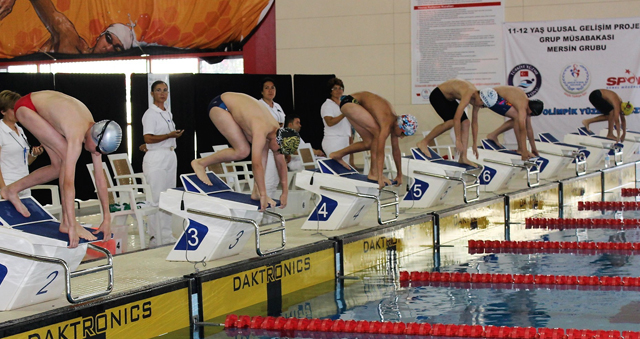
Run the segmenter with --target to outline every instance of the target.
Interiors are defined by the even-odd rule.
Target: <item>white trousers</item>
[[[158,207],[161,193],[171,188],[176,188],[177,162],[177,158],[175,152],[168,149],[148,151],[144,156],[143,161],[143,172],[151,189],[153,201],[151,201],[152,205]],[[171,223],[172,215],[168,213],[160,210],[154,215],[150,215],[148,221],[149,226],[148,229],[150,236],[157,236],[156,231],[156,224],[160,230],[163,243],[168,243],[175,240],[172,234]]]
[[[325,136],[322,141],[322,147],[327,157],[333,152],[343,149],[349,146],[349,136]],[[349,163],[349,155],[343,156],[343,161]]]
[[[274,197],[279,183],[279,178],[275,161],[273,153],[270,149],[267,156],[267,163],[265,169],[265,183],[266,191],[268,196],[273,199],[273,198],[277,199],[279,197]]]

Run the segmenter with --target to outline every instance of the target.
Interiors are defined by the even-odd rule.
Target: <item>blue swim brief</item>
[[[490,107],[490,109],[500,115],[505,116],[508,111],[513,107],[507,100],[499,96],[498,95],[498,100],[494,106]]]
[[[213,107],[219,107],[225,110],[229,110],[228,109],[226,105],[222,100],[220,95],[216,97],[210,102],[210,103],[208,107],[207,113],[210,112]]]

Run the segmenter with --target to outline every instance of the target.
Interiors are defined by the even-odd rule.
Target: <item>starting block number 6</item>
[[[480,184],[483,185],[487,185],[491,182],[495,175],[496,175],[497,171],[491,167],[485,166],[483,171],[480,175]]]

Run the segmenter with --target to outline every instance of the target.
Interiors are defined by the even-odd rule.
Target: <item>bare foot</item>
[[[464,164],[477,168],[479,167],[479,165],[467,159],[461,159],[460,158],[459,163]]]
[[[367,178],[367,179],[371,181],[378,182],[378,178],[377,177],[372,175],[368,175]],[[390,185],[392,185],[392,183],[387,177],[383,176],[383,181],[385,184],[385,186]]]
[[[5,199],[10,201],[14,206],[19,213],[26,218],[30,217],[30,213],[26,206],[22,203],[17,193],[11,191],[8,187],[7,185],[0,190],[0,195]]]
[[[431,157],[431,154],[428,147],[428,144],[425,139],[423,139],[417,143],[417,147],[429,158]]]
[[[585,127],[588,132],[592,132],[591,131],[589,128],[589,123],[585,122],[587,121],[582,121],[583,126]]]
[[[198,159],[194,159],[191,163],[192,168],[196,174],[199,179],[204,183],[209,186],[212,186],[212,184],[208,177],[206,173],[206,168],[199,163]]]
[[[256,193],[255,190],[253,190],[250,197],[253,201],[254,200],[260,201],[260,197],[259,194]]]
[[[77,233],[79,238],[84,239],[89,241],[93,241],[97,239],[98,238],[89,231],[80,225],[76,223],[75,227],[76,233]]]
[[[504,148],[504,146],[499,143],[498,138],[497,136],[487,135],[487,139],[491,140],[492,141],[500,148]]]
[[[341,164],[345,168],[350,170],[351,169],[349,165],[341,158],[343,157],[338,157],[336,154],[336,152],[332,152],[329,156],[331,159],[336,161]]]

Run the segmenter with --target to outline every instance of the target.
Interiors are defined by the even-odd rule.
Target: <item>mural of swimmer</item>
[[[387,137],[391,138],[392,153],[398,174],[394,180],[398,187],[402,182],[401,155],[399,148],[398,138],[414,135],[418,127],[416,118],[411,115],[397,116],[394,109],[389,101],[373,93],[363,91],[341,97],[340,106],[341,111],[361,137],[362,141],[356,142],[343,149],[332,152],[328,157],[337,161],[347,168],[350,168],[342,158],[347,155],[367,150],[371,150],[371,164],[368,179],[379,182],[379,188],[392,183],[382,174],[385,154],[385,144]]]
[[[590,131],[590,124],[598,122],[608,121],[608,131],[607,138],[621,142],[625,140],[626,134],[626,120],[625,116],[632,114],[634,110],[634,106],[629,102],[623,102],[617,93],[606,89],[598,89],[591,92],[589,96],[589,100],[594,107],[602,114],[589,119],[582,120],[582,123],[586,129]],[[612,132],[616,129],[616,135]],[[622,128],[617,128],[619,126]]]
[[[195,0],[185,0],[177,2],[167,2],[151,0],[91,0],[79,1],[57,0],[32,0],[26,1],[0,0],[0,58],[12,58],[40,52],[72,54],[97,54],[123,51],[140,46],[163,46],[184,49],[215,49],[228,43],[241,41],[250,34],[264,16],[272,4],[274,0],[246,0],[242,1],[222,0],[199,1]]]
[[[512,86],[500,86],[491,88],[485,88],[479,91],[480,98],[483,102],[484,106],[502,116],[510,118],[495,130],[487,135],[488,139],[492,140],[499,145],[498,136],[503,133],[513,128],[516,136],[518,147],[517,151],[522,155],[522,159],[528,159],[533,156],[539,156],[535,143],[534,134],[531,122],[531,116],[539,116],[543,110],[543,105],[542,101],[535,99],[530,100],[522,89]],[[531,148],[531,152],[528,151],[526,144],[528,138]]]

